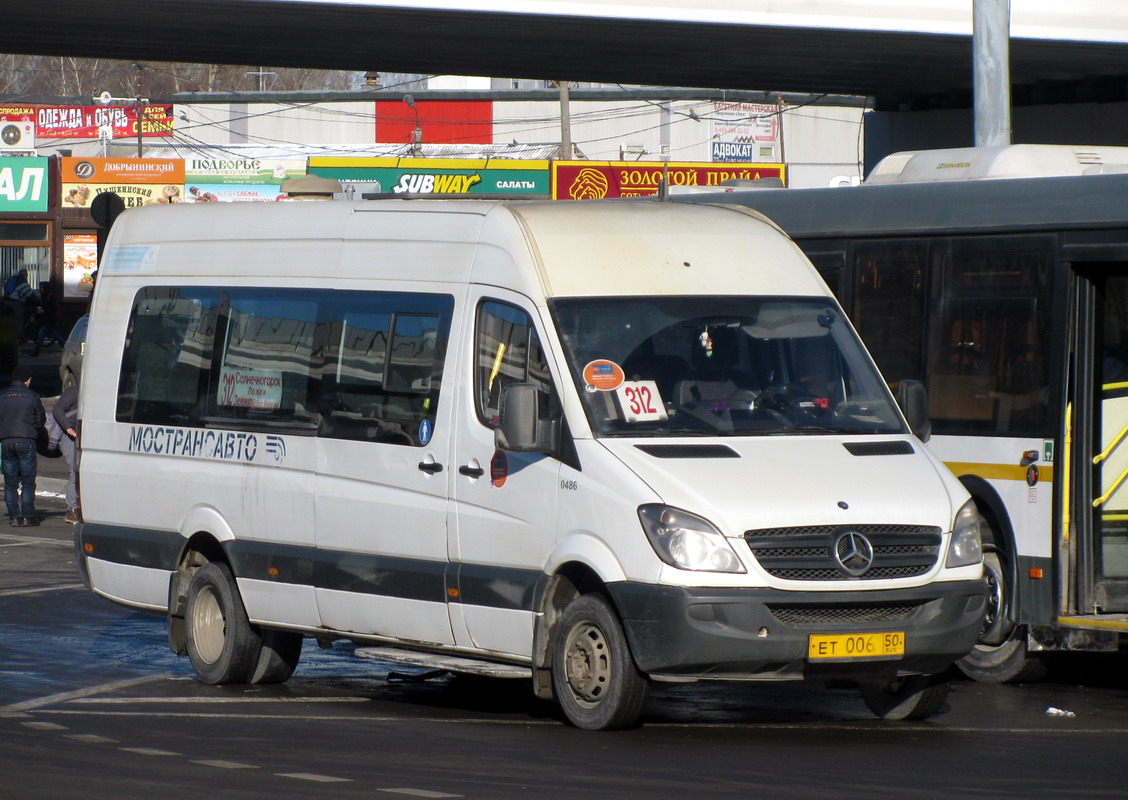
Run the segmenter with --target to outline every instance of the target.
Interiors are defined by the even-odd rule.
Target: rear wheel
[[[602,597],[590,593],[573,600],[563,611],[555,633],[552,658],[552,676],[556,697],[569,721],[578,728],[590,730],[609,730],[626,728],[637,724],[648,696],[648,682],[635,666],[621,625],[615,613]]]
[[[895,679],[885,684],[862,684],[860,689],[862,697],[868,708],[878,717],[891,720],[921,720],[933,715],[943,706],[949,692],[949,682],[941,676],[929,675],[915,675]]]
[[[255,674],[262,649],[262,638],[250,625],[231,572],[226,565],[212,562],[199,567],[193,576],[188,589],[185,617],[186,648],[194,670],[203,682],[213,684],[248,683]]]

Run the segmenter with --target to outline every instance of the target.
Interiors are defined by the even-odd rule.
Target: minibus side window
[[[426,445],[434,430],[443,365],[453,306],[452,296],[377,292],[335,292],[324,300],[315,341],[323,364],[320,377],[321,425],[318,434],[323,437],[416,446]]]
[[[196,427],[203,425],[204,410],[199,400],[207,390],[216,324],[217,297],[212,290],[186,292],[174,287],[154,287],[138,292],[127,330],[118,393],[117,420],[125,422],[163,424]]]
[[[420,446],[426,444],[434,430],[444,356],[453,310],[453,296],[406,293],[263,288],[151,287],[139,291],[129,322],[119,384],[117,418],[121,422],[260,430]]]
[[[480,305],[477,319],[475,376],[477,409],[480,420],[489,427],[496,427],[501,394],[505,386],[515,383],[533,383],[543,396],[539,406],[542,418],[548,419],[558,414],[559,405],[556,401],[549,367],[537,332],[526,312],[511,305],[494,301],[486,301]]]
[[[219,294],[217,341],[207,414],[217,421],[235,420],[275,424],[284,423],[316,425],[316,401],[311,402],[310,381],[313,335],[317,313],[316,299],[288,290],[225,290]]]

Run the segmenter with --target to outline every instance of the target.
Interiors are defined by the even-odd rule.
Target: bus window
[[[442,369],[453,304],[450,296],[406,293],[339,291],[319,294],[320,306],[317,340],[323,340],[320,400],[322,437],[416,446],[427,444],[419,433],[424,420],[434,420],[438,404]]]
[[[845,242],[835,249],[805,249],[805,253],[831,291],[845,308],[849,308],[851,304],[851,297],[850,286],[847,280]]]
[[[546,357],[537,332],[526,312],[508,304],[497,301],[485,301],[479,307],[477,321],[477,359],[475,370],[478,415],[481,421],[491,427],[495,427],[503,387],[516,383],[530,383],[536,386],[543,397],[538,409],[544,419],[557,414],[558,406]]]
[[[200,397],[207,389],[216,324],[216,299],[211,291],[183,290],[173,287],[156,287],[141,291],[136,298],[127,333],[119,385],[117,416],[118,421],[198,427],[202,425],[204,410]]]
[[[233,290],[219,292],[219,351],[213,356],[212,375],[213,385],[209,394],[208,415],[216,420],[242,420],[254,422],[309,423],[315,419],[316,408],[309,395],[313,334],[317,312],[317,301],[286,290]]]
[[[859,241],[854,248],[855,270],[853,317],[857,330],[885,378],[890,381],[923,378],[921,351],[925,298],[924,274],[927,256],[927,241]]]
[[[419,431],[424,420],[434,421],[453,302],[451,296],[380,292],[296,290],[281,288],[151,287],[138,292],[129,324],[119,383],[118,421],[190,427],[260,428],[325,437],[422,446]]]
[[[1046,362],[1049,352],[1048,299],[1041,297],[1046,287],[1048,252],[1044,249],[1019,250],[1011,241],[998,243],[997,248],[977,247],[972,251],[936,247],[937,290],[930,316],[928,351],[930,415],[936,433],[977,431],[1012,434],[1047,435],[1049,392]]]

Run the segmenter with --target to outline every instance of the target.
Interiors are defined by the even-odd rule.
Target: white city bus
[[[863,186],[839,189],[735,191],[711,199],[757,208],[797,241],[842,302],[883,374],[921,379],[927,387],[932,436],[927,445],[961,479],[988,523],[984,536],[992,599],[980,643],[959,665],[970,677],[991,681],[1030,679],[1045,671],[1045,650],[1115,650],[1128,623],[1128,368],[1128,176],[1128,147],[1019,146],[898,153],[881,162]],[[687,202],[710,202],[710,196],[696,196]]]
[[[167,614],[171,644],[207,683],[278,682],[291,676],[304,636],[396,647],[393,658],[524,675],[580,728],[617,728],[637,722],[650,684],[705,679],[770,680],[837,677],[857,680],[868,705],[882,717],[927,716],[944,702],[947,668],[974,645],[986,604],[977,512],[964,489],[914,435],[832,294],[792,241],[759,215],[744,209],[651,202],[558,203],[402,200],[148,207],[124,212],[111,231],[91,311],[81,389],[81,523],[75,527],[83,571],[94,591],[121,604]]]

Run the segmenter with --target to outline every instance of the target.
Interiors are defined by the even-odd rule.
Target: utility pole
[[[562,159],[567,160],[572,160],[574,156],[570,127],[569,81],[558,81],[561,110],[561,141]]]
[[[137,158],[143,158],[142,130],[143,112],[142,98],[138,97],[135,101],[137,136]]]
[[[1010,0],[973,0],[973,84],[974,106],[974,143],[977,147],[1010,145],[1012,136],[1009,54]]]

